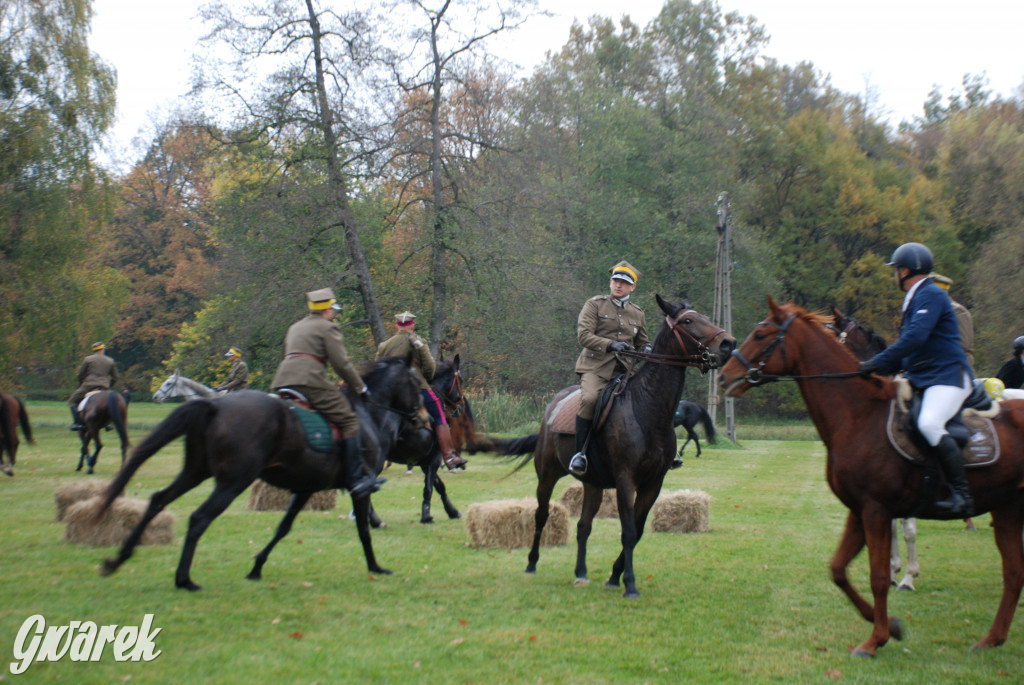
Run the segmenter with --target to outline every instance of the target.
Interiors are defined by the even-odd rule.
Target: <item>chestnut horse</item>
[[[22,401],[16,396],[0,392],[0,470],[8,476],[14,476],[13,467],[16,462],[17,451],[20,443],[17,428],[19,423],[26,440],[31,444],[35,444],[27,412]],[[3,456],[6,452],[11,464],[4,463]]]
[[[734,348],[736,340],[684,302],[672,305],[656,295],[657,302],[665,316],[650,353],[628,352],[618,354],[645,360],[645,364],[621,382],[626,385],[613,403],[603,426],[594,428],[587,453],[590,467],[582,478],[584,494],[577,535],[576,585],[588,585],[586,558],[587,542],[605,490],[615,488],[621,527],[622,550],[614,564],[607,587],[619,587],[624,581],[626,597],[638,597],[632,560],[634,549],[642,535],[646,521],[675,455],[676,438],[672,421],[682,393],[687,366],[696,366],[704,372],[725,362]],[[545,409],[540,433],[525,437],[503,451],[507,454],[525,454],[516,471],[533,459],[538,478],[535,533],[525,573],[536,573],[542,531],[549,517],[549,502],[556,482],[568,474],[568,463],[575,450],[574,435],[552,431],[553,414],[564,399],[579,391],[579,386],[571,386],[558,392]]]
[[[859,361],[824,327],[828,317],[809,313],[792,303],[780,305],[769,297],[769,312],[720,371],[720,387],[727,396],[740,397],[752,386],[781,379],[795,379],[827,452],[827,482],[836,496],[849,510],[845,528],[831,563],[832,581],[846,594],[862,617],[874,625],[870,637],[853,650],[853,655],[871,657],[891,638],[902,639],[901,621],[887,612],[890,579],[888,558],[892,534],[891,520],[916,513],[925,504],[921,518],[939,518],[931,503],[921,503],[925,469],[902,458],[888,442],[885,427],[891,401],[896,397],[896,383],[880,377],[859,378]],[[999,460],[990,465],[966,470],[977,513],[990,512],[996,543],[1002,559],[1003,591],[998,611],[987,635],[973,648],[992,648],[1005,642],[1024,582],[1024,401],[1004,401],[994,421],[1001,447]],[[865,601],[848,579],[847,566],[866,545],[868,549],[873,604]]]
[[[100,390],[88,394],[80,411],[82,427],[78,430],[81,442],[80,458],[76,470],[80,471],[87,464],[87,473],[92,474],[100,452],[103,446],[100,435],[104,428],[111,425],[117,430],[121,447],[121,464],[124,464],[130,443],[127,431],[127,409],[130,399],[129,395],[119,393],[113,390]],[[95,452],[90,454],[89,449],[91,443],[95,446]]]
[[[914,580],[919,576],[920,568],[916,549],[917,529],[916,519],[912,516],[892,521],[892,539],[890,555],[891,584],[901,590],[915,591]],[[886,341],[870,328],[832,306],[831,311],[834,319],[825,326],[835,333],[840,343],[847,345],[849,350],[861,361],[867,360],[888,347]],[[906,573],[900,578],[902,567],[898,532],[901,528],[906,547],[907,561]]]

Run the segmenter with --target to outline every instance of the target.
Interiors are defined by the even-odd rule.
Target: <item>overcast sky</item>
[[[857,0],[718,0],[722,10],[755,16],[772,38],[763,53],[789,65],[808,60],[830,77],[834,87],[848,93],[873,93],[873,112],[884,116],[894,125],[921,115],[923,102],[936,84],[945,96],[959,89],[964,74],[987,74],[990,90],[1005,96],[1016,93],[1024,80],[1024,0]],[[118,121],[109,139],[112,150],[125,149],[153,115],[157,116],[188,89],[191,58],[203,29],[195,13],[204,0],[161,2],[151,0],[94,0],[95,15],[90,43],[93,51],[118,69]],[[532,19],[527,26],[509,37],[510,48],[493,49],[499,54],[513,53],[527,69],[543,60],[546,51],[556,51],[565,43],[574,17],[584,21],[593,14],[617,19],[628,13],[634,22],[644,27],[664,5],[664,0],[541,0],[554,17]]]

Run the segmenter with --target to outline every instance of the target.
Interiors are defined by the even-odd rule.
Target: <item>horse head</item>
[[[830,323],[826,323],[826,327],[835,333],[840,343],[847,345],[849,350],[860,360],[865,360],[886,349],[887,345],[884,339],[867,326],[861,323],[853,317],[845,315],[833,304],[831,310],[834,320]]]
[[[154,393],[152,398],[154,402],[161,403],[170,397],[172,391],[178,383],[179,371],[177,368],[172,375],[166,379]]]
[[[418,375],[412,365],[411,354],[404,357],[389,357],[378,360],[363,374],[363,378],[372,395],[371,401],[376,407],[396,414],[408,420],[412,420],[426,411],[423,407]]]
[[[674,304],[665,301],[660,295],[656,294],[656,301],[665,315],[666,328],[672,334],[664,337],[660,331],[655,343],[655,352],[670,350],[671,355],[680,357],[705,371],[712,368],[718,368],[728,360],[736,344],[736,340],[723,329],[716,325],[706,316],[691,308],[687,301]],[[667,342],[662,342],[663,336]]]
[[[456,354],[452,361],[441,361],[436,367],[434,377],[431,382],[432,387],[444,403],[452,407],[458,406],[463,400],[463,394],[461,382],[460,363],[460,355]]]
[[[828,316],[811,313],[791,302],[781,305],[768,295],[769,313],[732,354],[732,358],[722,367],[718,384],[726,396],[739,397],[751,386],[797,375],[801,364],[811,356],[820,361],[830,356],[846,357],[847,367],[852,367],[855,362],[853,356],[843,351],[836,337],[827,332]],[[817,337],[832,347],[831,352],[827,348],[817,347],[812,350],[810,346]],[[787,340],[793,343],[787,346]]]

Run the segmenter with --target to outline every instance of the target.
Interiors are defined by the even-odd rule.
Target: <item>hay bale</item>
[[[537,501],[533,497],[519,500],[500,500],[471,504],[464,519],[473,547],[511,549],[531,546],[534,538]],[[549,505],[549,517],[541,536],[541,546],[566,545],[569,535],[569,516],[564,506],[552,500]]]
[[[109,483],[103,480],[93,479],[72,482],[62,485],[55,490],[54,497],[56,508],[56,518],[57,522],[64,521],[68,508],[75,503],[97,497],[104,493]]]
[[[709,523],[709,508],[711,497],[705,492],[698,490],[682,490],[671,492],[665,492],[661,494],[652,509],[653,518],[652,527],[655,532],[708,532],[710,528]]]
[[[577,518],[581,515],[584,490],[582,482],[574,481],[563,493],[559,501],[567,510],[570,517]],[[597,518],[619,518],[616,493],[615,489],[604,490],[601,505],[596,515]]]
[[[248,502],[248,509],[259,511],[286,511],[293,495],[291,491],[270,485],[261,479],[257,479],[251,487]],[[314,493],[304,506],[302,510],[331,510],[336,507],[337,499],[337,489],[329,489]]]
[[[97,523],[93,523],[93,516],[102,499],[96,496],[95,498],[74,503],[66,511],[64,520],[67,524],[64,541],[95,546],[113,546],[120,545],[142,518],[150,501],[124,497],[115,499],[105,514]],[[174,538],[174,515],[165,509],[156,516],[145,529],[139,544],[146,545],[171,544]]]

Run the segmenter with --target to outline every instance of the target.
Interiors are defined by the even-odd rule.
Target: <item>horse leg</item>
[[[541,453],[538,447],[538,453],[534,456],[537,464],[538,484],[536,492],[537,502],[537,509],[535,513],[535,534],[528,557],[528,564],[525,572],[531,574],[536,573],[536,566],[539,559],[539,551],[542,532],[549,517],[549,504],[554,485],[562,474],[557,473],[550,467],[546,465],[550,462],[556,462],[557,456],[553,449],[548,453]],[[538,460],[542,458],[542,454],[546,454],[545,466],[542,468]]]
[[[375,510],[372,504],[372,499],[369,505],[368,518],[370,527],[374,529],[386,528],[387,524],[382,519]],[[353,514],[352,518],[354,519],[354,509],[352,513]]]
[[[620,576],[626,586],[624,597],[639,597],[635,584],[635,577],[633,569],[633,551],[642,537],[649,513],[661,490],[661,482],[655,487],[651,487],[635,493],[635,500],[632,508],[633,532],[633,539],[632,548],[627,550],[626,543],[626,532],[623,528],[623,549],[613,565],[612,575],[606,585],[610,587],[617,587]],[[622,508],[620,503],[620,522]]]
[[[603,497],[603,490],[599,487],[583,483],[583,498],[580,518],[577,525],[577,556],[574,586],[584,586],[589,584],[586,561],[587,544],[592,530],[592,523],[602,503]]]
[[[101,567],[101,575],[106,576],[112,574],[126,561],[131,557],[147,526],[166,506],[201,483],[207,477],[181,472],[171,484],[162,490],[153,493],[146,511],[134,528],[123,541],[117,557],[105,559]]]
[[[971,647],[972,650],[999,646],[1005,641],[1024,585],[1024,545],[1021,540],[1024,529],[1024,504],[1017,502],[991,512],[992,524],[995,534],[995,540],[1001,556],[1003,579],[1003,592],[996,616],[986,637]]]
[[[843,542],[847,543],[847,534],[851,538],[849,548],[843,543],[836,555],[843,564],[842,569],[833,568],[833,578],[853,602],[865,619],[873,623],[873,630],[869,638],[851,652],[853,656],[874,657],[878,648],[887,643],[890,637],[902,639],[901,626],[897,618],[888,616],[887,604],[890,581],[889,561],[886,553],[890,550],[892,537],[891,516],[877,505],[871,505],[858,517],[851,513],[848,519]],[[861,598],[846,578],[846,567],[851,559],[840,558],[840,551],[852,549],[860,550],[866,542],[868,549],[871,587],[873,606]],[[837,579],[837,575],[841,577],[842,583]]]
[[[917,527],[915,518],[905,518],[902,522],[902,533],[906,544],[907,564],[906,574],[900,582],[898,586],[898,590],[915,590],[914,584],[914,580],[919,574],[919,563],[917,555],[916,546]],[[897,544],[894,532],[893,545]]]
[[[697,452],[694,458],[699,458],[701,452],[700,448],[699,437],[692,427],[686,425],[686,429],[688,434],[687,445],[691,440],[694,441],[697,448]]]
[[[891,523],[891,540],[890,565],[891,581],[892,585],[897,585],[900,572],[902,568],[902,562],[900,554],[898,531],[899,519],[893,519]]]
[[[438,474],[435,471],[434,487],[441,500],[446,513],[450,519],[457,519],[461,518],[461,512],[456,508],[447,495],[446,487]]]
[[[182,553],[176,573],[175,580],[176,587],[187,589],[191,591],[197,591],[202,588],[190,579],[190,569],[199,539],[209,526],[253,481],[255,477],[243,478],[229,484],[218,483],[208,499],[195,510],[190,517]]]
[[[436,457],[429,466],[422,467],[424,472],[424,478],[423,497],[421,507],[421,524],[429,524],[434,522],[430,509],[432,496],[436,477],[437,461]]]
[[[352,496],[353,509],[355,513],[358,535],[362,545],[368,568],[371,573],[390,575],[391,571],[380,566],[377,561],[373,550],[369,523],[370,497],[365,496],[358,499]]]
[[[284,516],[278,526],[273,539],[256,555],[254,566],[246,578],[252,580],[260,580],[262,576],[262,569],[270,553],[279,541],[285,537],[290,531],[295,518],[311,497],[312,493],[294,493]]]
[[[81,471],[83,465],[87,462],[89,455],[89,439],[88,434],[84,428],[80,432],[81,447],[80,454],[80,458],[75,472]]]
[[[94,436],[95,451],[88,460],[88,465],[87,474],[93,474],[95,465],[97,462],[98,456],[103,446],[100,437],[98,429]]]

